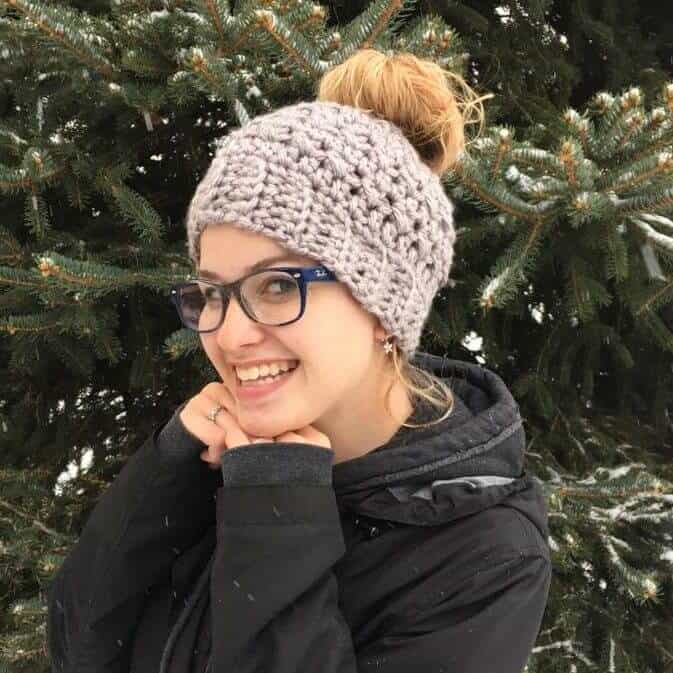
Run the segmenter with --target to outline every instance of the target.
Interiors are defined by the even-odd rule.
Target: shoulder
[[[474,561],[477,566],[490,559],[495,560],[524,555],[549,557],[549,547],[547,541],[533,521],[516,508],[508,505],[498,504],[454,522],[456,526],[449,526],[443,531],[443,535],[459,535],[468,561]],[[484,549],[488,549],[488,559],[482,553]]]
[[[412,612],[414,619],[439,604],[450,613],[464,605],[487,605],[506,593],[512,608],[532,602],[543,606],[546,601],[552,576],[552,564],[548,545],[535,524],[517,509],[503,505],[495,505],[474,514],[435,528],[416,551],[421,553],[426,574],[420,582],[412,588],[416,610]]]
[[[436,525],[427,528],[430,538],[435,538],[438,542],[427,540],[427,544],[434,544],[445,551],[453,565],[462,564],[468,569],[523,556],[538,556],[550,561],[549,535],[547,507],[540,483],[531,475],[525,474],[510,484],[480,485],[470,489],[448,482],[437,482],[437,511],[445,513],[446,521],[436,520]]]

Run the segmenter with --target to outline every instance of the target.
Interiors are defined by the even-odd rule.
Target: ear
[[[374,338],[377,340],[384,340],[388,336],[387,331],[381,324],[380,320],[376,317],[374,333]]]

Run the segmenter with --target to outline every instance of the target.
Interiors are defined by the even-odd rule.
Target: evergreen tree
[[[666,3],[625,0],[516,0],[508,2],[497,0],[420,0],[412,11],[412,16],[436,14],[460,33],[467,57],[466,73],[470,82],[498,94],[497,99],[489,104],[489,116],[493,122],[499,121],[515,127],[520,131],[539,123],[552,124],[559,109],[584,107],[598,90],[616,90],[637,82],[649,99],[671,76],[673,15]],[[369,0],[331,0],[329,4],[340,21],[347,21],[360,14],[368,4]]]
[[[144,439],[181,402],[217,377],[193,333],[182,329],[168,298],[168,287],[191,274],[185,250],[184,217],[188,200],[209,164],[218,138],[260,113],[313,97],[315,84],[324,71],[364,46],[416,53],[464,76],[467,62],[463,39],[436,14],[413,15],[414,3],[378,0],[344,23],[329,25],[325,7],[303,2],[199,0],[115,0],[109,3],[0,0],[0,335],[0,453],[0,585],[5,618],[0,624],[0,671],[47,671],[45,591],[101,494]],[[587,111],[564,110],[529,127],[520,142],[513,125],[491,125],[444,181],[459,207],[455,286],[439,295],[420,349],[466,359],[463,342],[470,329],[483,336],[485,363],[511,383],[528,424],[528,471],[538,475],[547,496],[555,574],[550,601],[527,671],[667,671],[673,666],[671,539],[673,473],[653,449],[665,442],[671,386],[670,264],[673,85],[666,85],[649,109],[636,84],[616,95],[600,91]],[[648,423],[636,423],[642,409],[652,410]],[[66,468],[73,478],[55,483]]]

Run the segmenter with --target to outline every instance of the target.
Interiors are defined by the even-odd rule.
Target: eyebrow
[[[276,262],[288,260],[296,260],[299,258],[295,255],[285,254],[281,254],[261,259],[244,270],[246,274]],[[223,282],[227,282],[215,272],[203,269],[199,269],[198,275],[202,277]]]

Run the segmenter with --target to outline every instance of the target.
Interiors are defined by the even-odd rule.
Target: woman
[[[454,245],[453,208],[438,178],[463,150],[463,117],[442,69],[408,54],[389,57],[374,50],[362,50],[321,78],[317,101],[289,106],[258,117],[226,137],[193,198],[187,216],[188,248],[199,280],[174,286],[172,296],[184,326],[198,331],[204,350],[221,377],[181,405],[130,459],[100,500],[49,590],[49,639],[54,671],[336,673],[389,672],[521,673],[539,632],[551,576],[546,509],[539,486],[523,469],[525,438],[517,404],[500,378],[484,367],[415,352],[436,291],[448,282]]]

